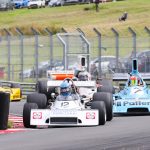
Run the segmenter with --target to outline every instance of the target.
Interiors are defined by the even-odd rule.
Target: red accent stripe
[[[10,115],[9,116],[8,120],[13,122],[13,127],[11,128],[24,128],[23,121],[23,117]]]
[[[0,134],[4,134],[13,133],[17,132],[26,131],[26,129],[21,129],[23,128],[19,129],[10,129],[4,130],[0,130]]]

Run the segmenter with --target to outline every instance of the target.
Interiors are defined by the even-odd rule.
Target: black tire
[[[99,113],[99,125],[104,125],[106,122],[106,107],[104,102],[102,101],[93,101],[91,105],[91,109],[98,109]]]
[[[36,126],[30,125],[30,117],[31,109],[38,109],[38,105],[35,103],[25,103],[23,109],[23,121],[24,127],[29,128],[36,128]]]
[[[51,93],[55,93],[55,87],[49,87],[47,91],[47,80],[40,80],[42,81],[38,81],[36,85],[36,91],[39,93],[45,94],[47,98],[47,100],[51,99]]]
[[[99,93],[94,93],[93,96],[93,101],[104,101],[106,106],[107,117],[107,121],[111,121],[113,118],[113,95],[111,93],[101,92],[97,92]]]
[[[47,104],[47,99],[45,94],[35,93],[31,93],[33,94],[29,94],[27,97],[27,102],[30,103],[36,103],[37,104],[39,109],[43,109],[46,108]]]
[[[113,93],[114,95],[115,91],[112,83],[112,81],[105,79],[102,80],[97,82],[101,85],[103,85],[97,88],[97,92],[106,92]]]
[[[38,93],[42,93],[47,95],[47,80],[40,80],[42,81],[37,81],[36,86],[36,90]]]

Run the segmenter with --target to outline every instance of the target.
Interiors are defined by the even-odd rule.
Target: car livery
[[[96,82],[94,81],[74,81],[69,78],[65,78],[64,81],[58,80],[54,81],[55,80],[49,80],[47,83],[47,87],[48,93],[52,96],[48,98],[47,99],[47,95],[43,93],[33,93],[27,96],[27,101],[24,106],[23,110],[23,114],[24,126],[28,128],[36,127],[41,126],[87,126],[104,125],[106,121],[111,121],[113,117],[112,114],[112,94],[104,92],[100,93],[101,92],[95,92],[93,95],[92,101],[91,102],[89,97],[83,97],[78,93],[77,88],[83,87],[90,88],[95,87]],[[57,98],[60,94],[59,89],[60,91],[60,84],[65,81],[67,81],[72,85],[71,86],[73,93],[78,94],[77,98],[73,99],[72,98],[59,100]],[[46,88],[41,87],[39,88],[44,89]]]
[[[150,90],[147,86],[145,82],[142,77],[138,71],[138,63],[137,59],[133,59],[132,66],[132,71],[129,75],[128,73],[128,79],[123,90],[122,90],[117,93],[113,94],[113,112],[116,113],[121,114],[119,113],[127,114],[125,113],[131,114],[140,113],[150,113]]]
[[[22,98],[22,93],[20,85],[17,83],[11,83],[8,85],[1,85],[0,87],[0,91],[5,92],[11,93],[10,94],[10,101],[20,101]]]

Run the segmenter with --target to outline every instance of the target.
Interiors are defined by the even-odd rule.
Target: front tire
[[[30,93],[27,97],[27,103],[36,103],[37,104],[39,109],[43,109],[46,108],[47,104],[47,99],[45,94],[33,93],[31,95]]]
[[[102,101],[93,101],[91,105],[91,109],[97,109],[99,112],[99,125],[104,125],[106,122],[106,107],[104,102]]]
[[[113,118],[113,97],[111,93],[102,92],[98,93],[100,92],[96,93],[94,93],[93,96],[93,101],[104,101],[104,102],[106,106],[107,117],[107,121],[111,121]]]
[[[38,109],[38,105],[35,103],[25,103],[23,109],[23,121],[24,127],[29,128],[36,128],[36,126],[30,125],[30,119],[31,109]]]

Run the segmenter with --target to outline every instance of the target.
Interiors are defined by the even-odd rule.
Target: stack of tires
[[[0,99],[1,97],[0,102],[0,130],[6,130],[8,127],[8,119],[9,113],[10,99],[10,93],[0,92]]]

